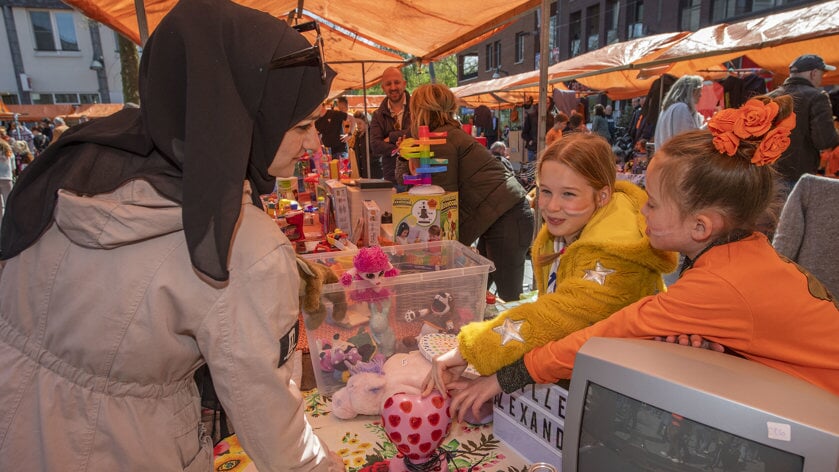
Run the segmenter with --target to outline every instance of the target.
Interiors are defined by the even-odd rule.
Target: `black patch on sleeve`
[[[279,362],[277,368],[281,367],[294,353],[297,347],[299,336],[299,323],[295,322],[290,330],[279,339],[280,351]]]

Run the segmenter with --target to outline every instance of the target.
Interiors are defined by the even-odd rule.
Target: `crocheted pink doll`
[[[349,296],[351,300],[358,302],[367,302],[370,312],[370,325],[371,335],[376,342],[381,353],[388,357],[394,354],[396,339],[389,325],[390,292],[386,287],[382,286],[383,278],[398,275],[399,271],[393,266],[380,246],[362,247],[353,259],[353,268],[341,275],[341,283],[345,286],[349,286],[356,281],[356,287],[362,287],[350,291]]]

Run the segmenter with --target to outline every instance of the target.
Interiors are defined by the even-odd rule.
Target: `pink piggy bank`
[[[427,470],[447,470],[444,460],[436,458],[437,450],[450,431],[451,425],[451,416],[449,410],[450,400],[436,391],[426,397],[419,394],[396,393],[385,400],[382,410],[382,421],[386,433],[403,457],[403,460],[393,459],[390,464],[390,472],[408,470],[402,465],[406,462],[419,465],[435,460],[440,460],[439,467]]]

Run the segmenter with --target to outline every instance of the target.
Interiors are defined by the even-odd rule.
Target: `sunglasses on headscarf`
[[[322,83],[326,83],[326,66],[323,54],[323,41],[319,27],[319,25],[315,20],[292,26],[295,30],[301,33],[312,30],[316,31],[316,39],[314,45],[272,60],[269,65],[269,69],[276,69],[303,66],[319,66]]]

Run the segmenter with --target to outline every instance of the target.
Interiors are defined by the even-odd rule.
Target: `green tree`
[[[402,68],[406,83],[406,89],[410,92],[420,85],[426,84],[431,82],[430,73],[430,69],[433,65],[436,82],[443,84],[449,87],[455,87],[457,84],[457,60],[456,55],[450,55],[437,62],[426,65],[414,64],[406,66]],[[372,95],[380,95],[384,93],[380,84],[367,88],[367,94]],[[355,95],[360,95],[364,92],[360,89],[348,92],[348,94]]]
[[[139,105],[140,104],[138,79],[139,81],[139,56],[136,45],[130,40],[119,34],[118,41],[121,69],[121,74],[123,89],[123,103],[131,102]]]

